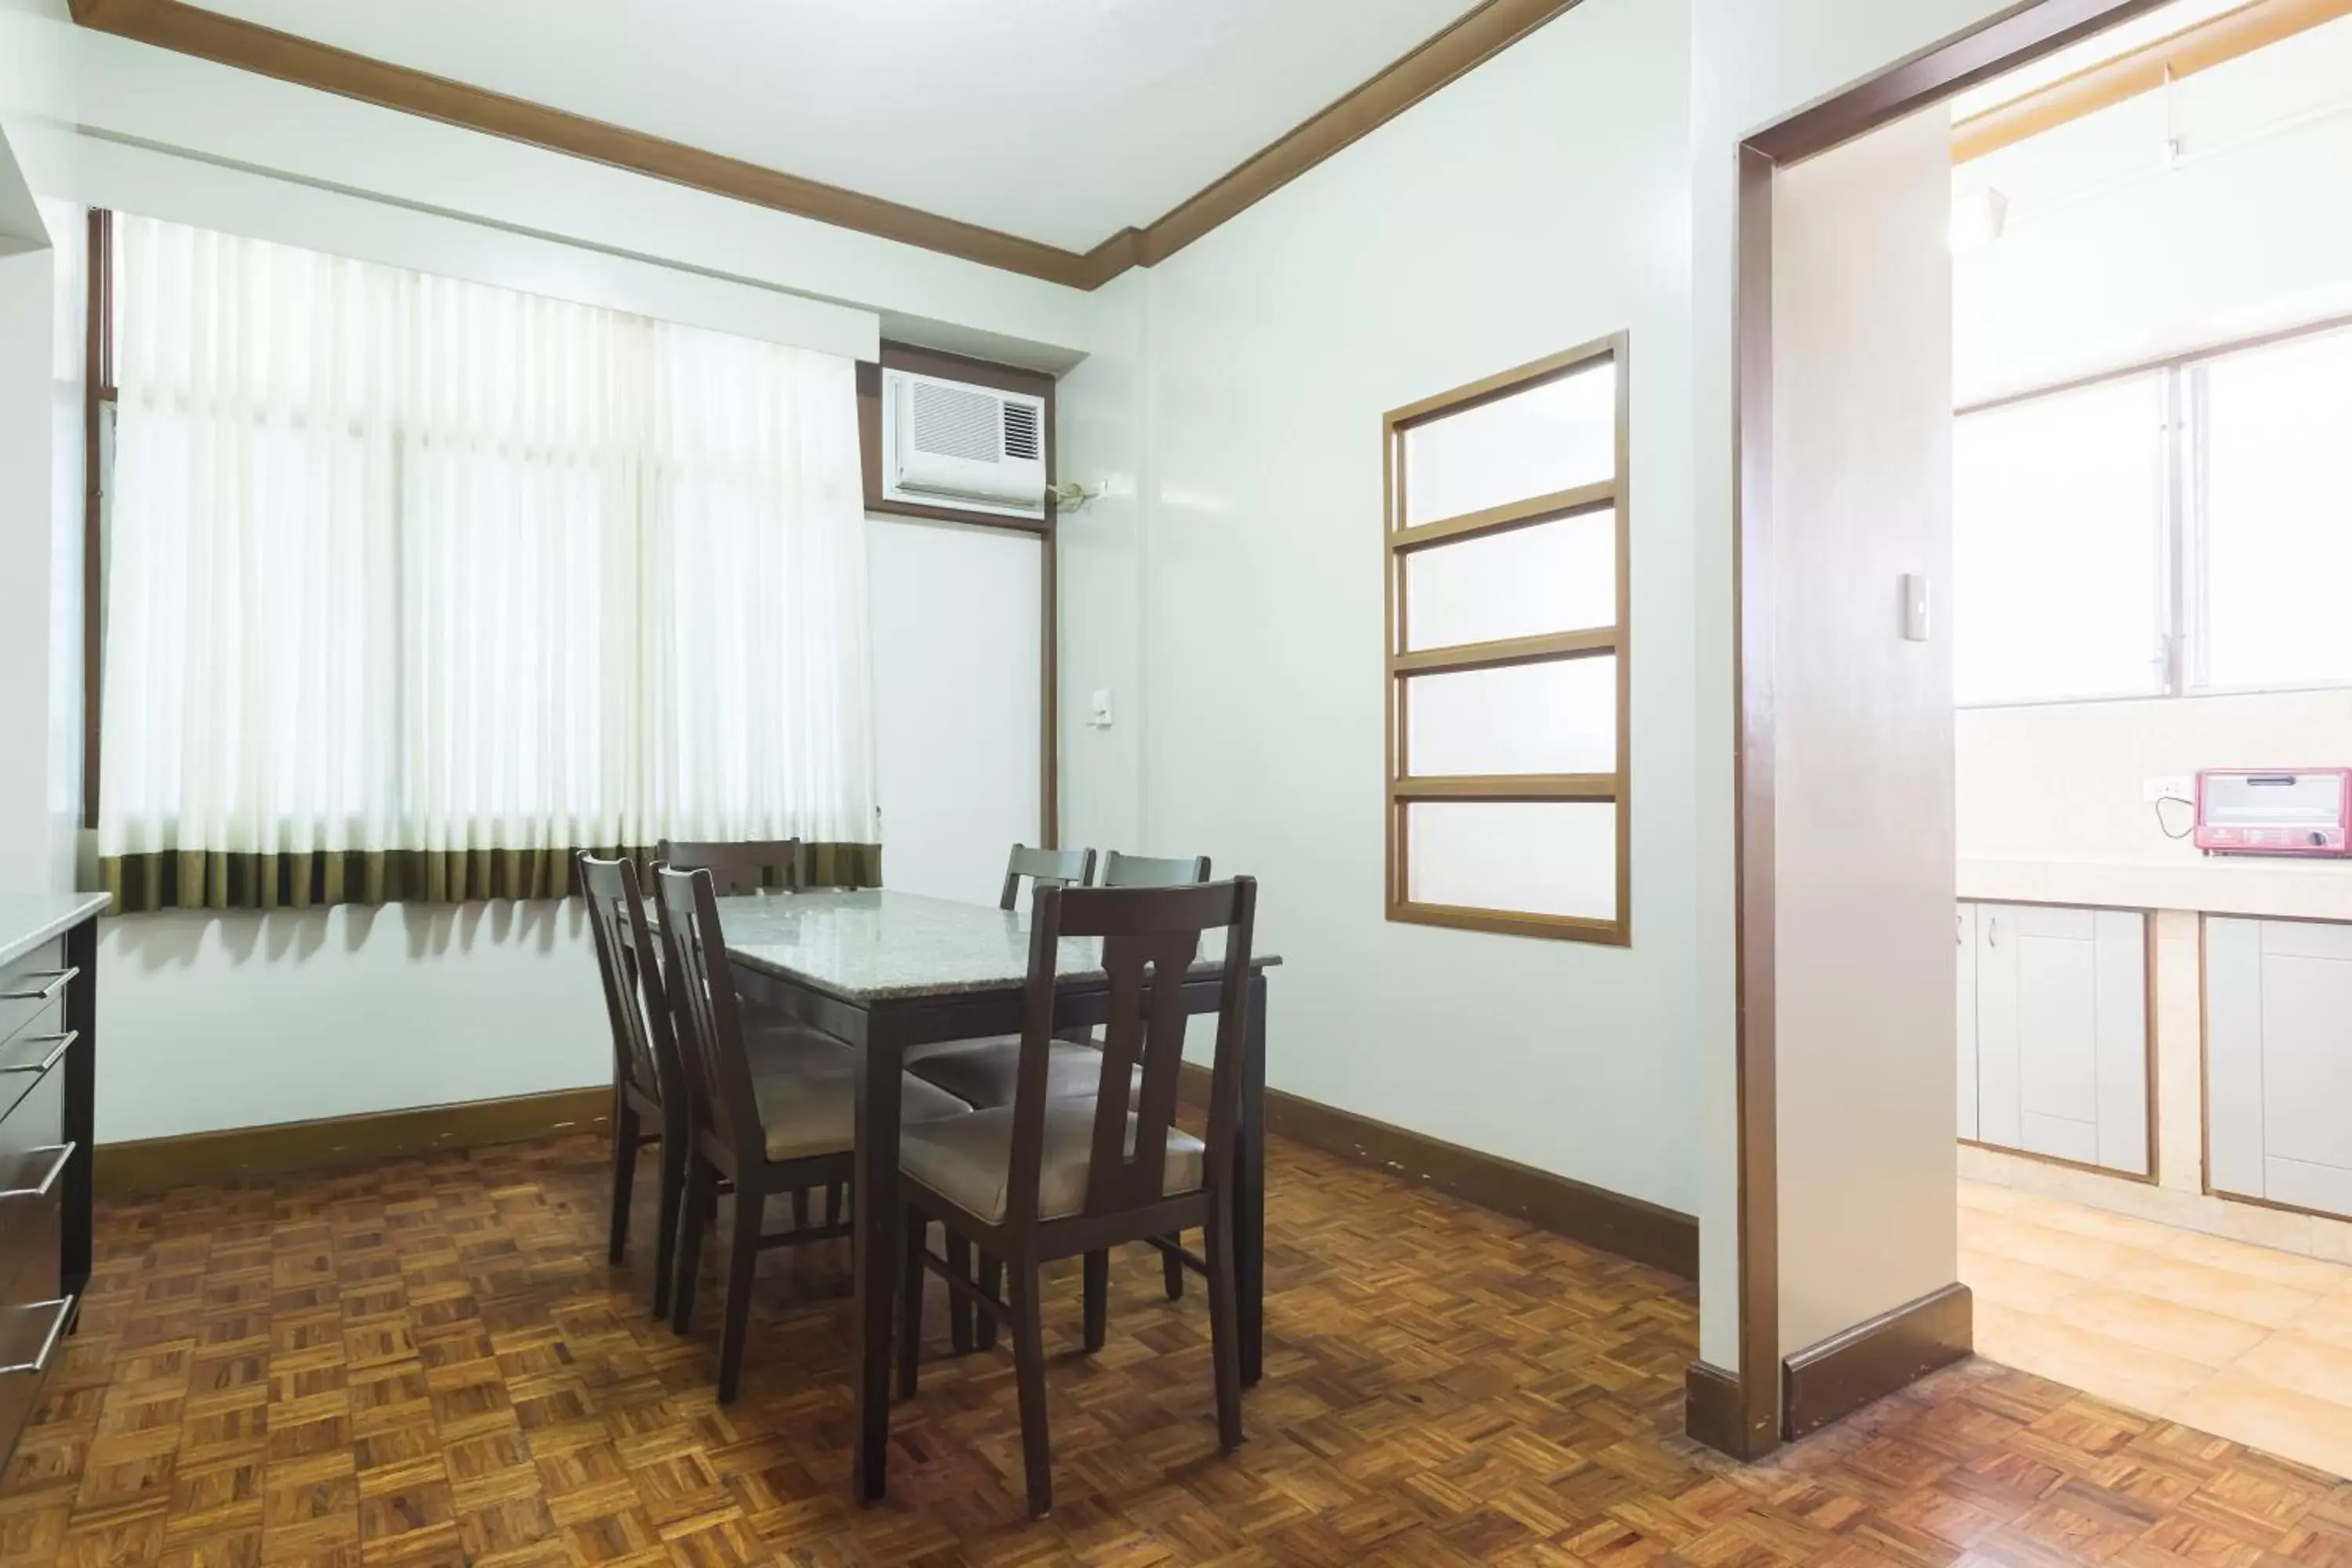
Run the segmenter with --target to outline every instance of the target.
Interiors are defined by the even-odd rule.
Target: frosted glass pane
[[[1437,777],[1532,773],[1608,773],[1616,770],[1617,658],[1612,655],[1407,678],[1407,774]]]
[[[1616,917],[1617,805],[1613,803],[1528,803],[1444,802],[1414,804],[1406,809],[1408,899],[1413,902],[1473,909],[1609,920]]]
[[[2166,478],[2163,383],[2147,375],[1969,416],[1955,422],[1953,614],[1957,697],[1964,703],[2153,693],[2161,689],[2162,572]]]
[[[1615,623],[1615,513],[1605,512],[1562,520],[1416,550],[1405,557],[1406,648],[1416,650],[1610,626]]]
[[[2347,584],[2352,582],[2352,333],[2341,333],[2220,360],[2205,369],[2205,682],[2218,687],[2305,684],[2352,679],[2352,614],[2346,609]]]
[[[1408,429],[1403,436],[1404,516],[1408,525],[1430,522],[1614,478],[1616,369],[1612,361]]]

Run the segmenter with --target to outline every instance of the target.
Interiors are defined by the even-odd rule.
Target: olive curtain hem
[[[657,859],[657,848],[642,847],[577,847],[558,848],[289,853],[161,850],[100,859],[100,888],[112,896],[111,914],[174,910],[271,910],[402,902],[454,903],[496,900],[551,900],[576,893],[574,858],[583,847],[598,858],[631,859],[644,871]],[[803,846],[802,882],[806,887],[869,888],[881,886],[881,846],[873,844],[811,843]]]

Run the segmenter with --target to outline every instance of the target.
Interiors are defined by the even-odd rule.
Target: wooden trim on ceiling
[[[1954,163],[1978,159],[2069,122],[2299,35],[2313,28],[2352,15],[2352,0],[2249,0],[2248,4],[2074,74],[1955,124],[1953,139]]]
[[[1092,290],[1135,267],[1155,265],[1365,136],[1577,4],[1579,0],[1487,0],[1154,222],[1122,230],[1085,253],[1071,251],[354,53],[174,0],[70,0],[74,21],[84,26],[324,91],[1073,288]]]

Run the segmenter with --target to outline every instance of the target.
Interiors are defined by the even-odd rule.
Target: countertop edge
[[[65,894],[24,896],[21,900],[0,898],[0,921],[13,917],[12,905],[19,901],[28,905],[50,904],[31,929],[0,932],[0,964],[9,963],[91,917],[103,912],[111,900],[105,891]]]
[[[2167,866],[2113,862],[1962,860],[1958,863],[1955,891],[1961,901],[2049,903],[2086,907],[2162,910],[2256,918],[2352,922],[2352,866],[2243,864]]]

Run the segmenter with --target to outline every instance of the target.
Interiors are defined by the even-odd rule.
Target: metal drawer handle
[[[69,1030],[61,1034],[26,1037],[32,1042],[50,1042],[51,1048],[47,1056],[37,1063],[20,1063],[10,1065],[0,1065],[0,1074],[27,1073],[40,1075],[48,1072],[75,1043],[79,1037],[79,1030]]]
[[[0,1201],[22,1197],[46,1197],[51,1193],[75,1152],[77,1145],[71,1142],[62,1145],[27,1151],[33,1153],[48,1152],[56,1156],[47,1173],[37,1185],[0,1190]]]
[[[54,1000],[66,985],[80,973],[79,966],[69,966],[61,970],[29,973],[45,977],[46,984],[37,990],[11,991],[0,994],[0,1001],[30,1001],[43,1003]]]
[[[45,1373],[76,1302],[71,1296],[50,1302],[29,1303],[25,1310],[28,1310],[40,1306],[51,1306],[56,1309],[54,1319],[34,1360],[0,1366],[0,1376]]]

